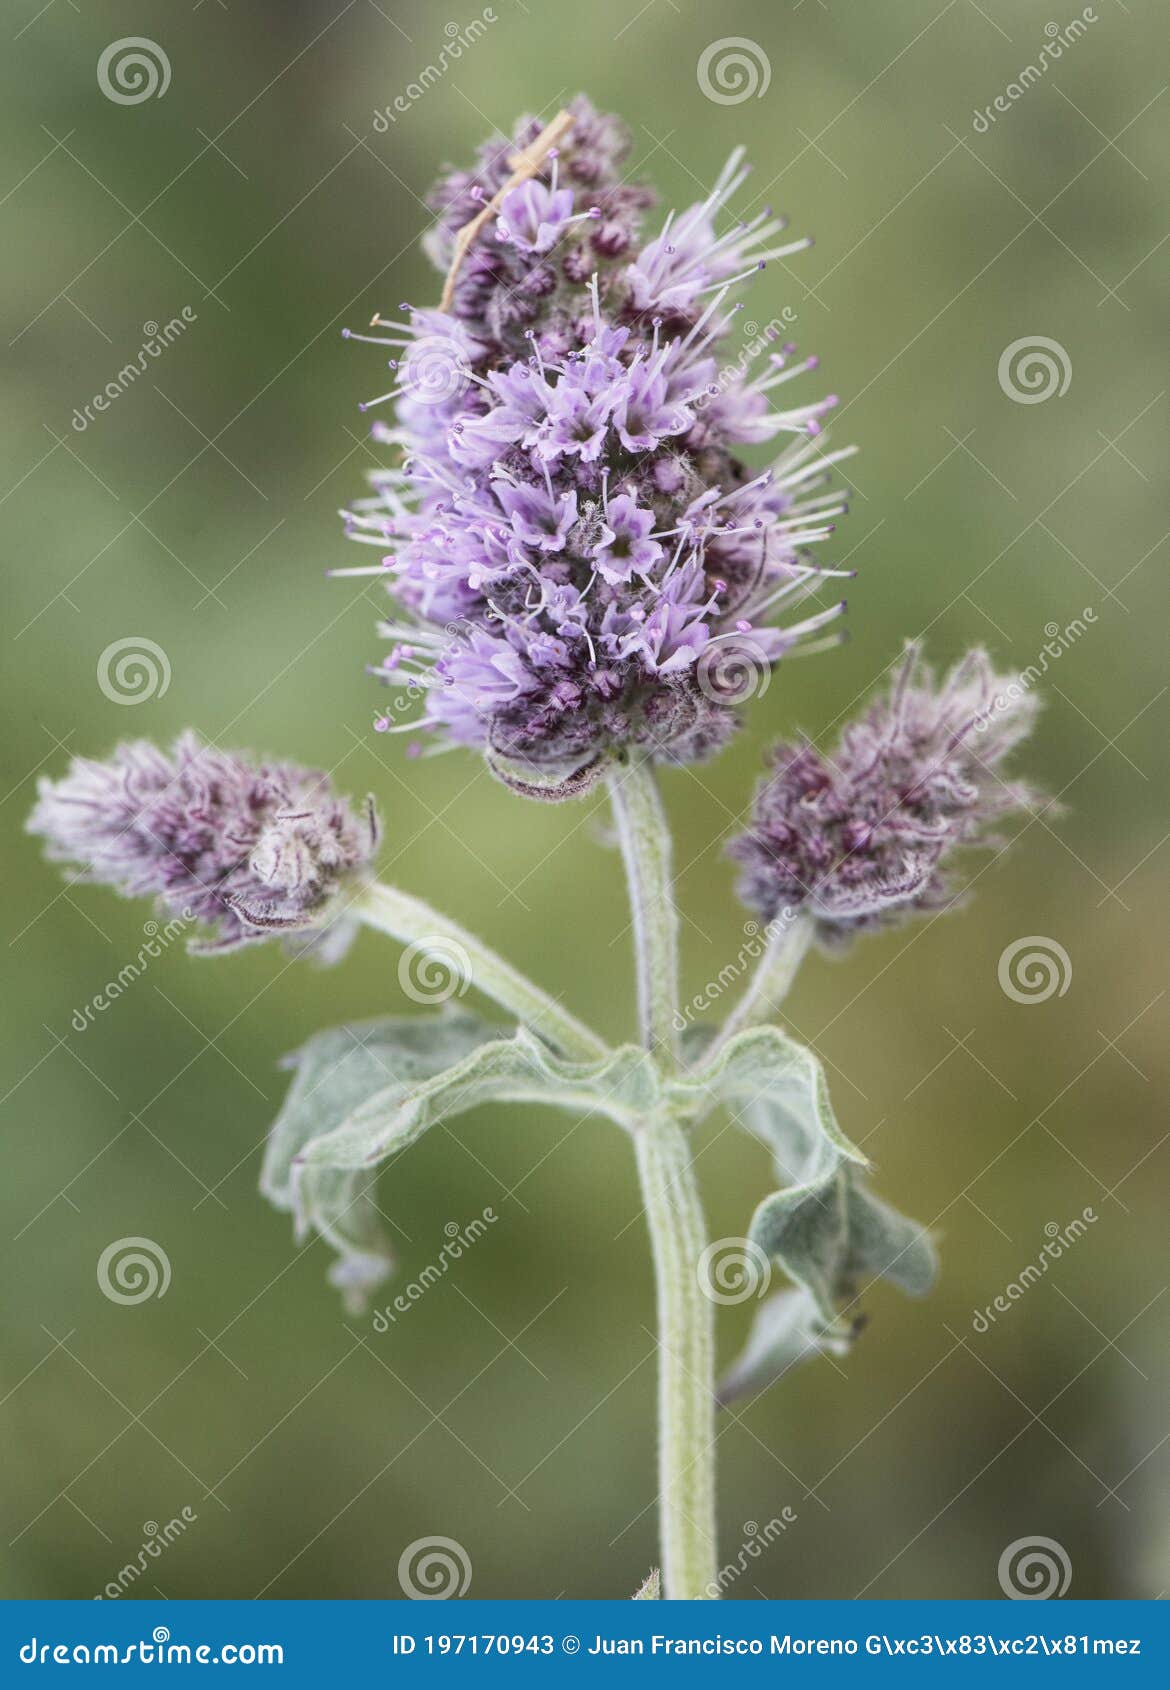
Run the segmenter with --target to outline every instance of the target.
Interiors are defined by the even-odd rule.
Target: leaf
[[[653,1568],[634,1594],[632,1600],[655,1599],[661,1599],[661,1576],[659,1568]]]
[[[861,1323],[837,1321],[827,1328],[818,1314],[813,1298],[802,1288],[790,1287],[773,1294],[760,1307],[743,1351],[719,1383],[718,1400],[721,1407],[769,1388],[791,1368],[819,1353],[846,1354]]]
[[[910,1296],[924,1296],[932,1289],[937,1275],[937,1254],[928,1231],[899,1213],[871,1192],[859,1179],[851,1183],[848,1193],[850,1257],[846,1268],[854,1279],[884,1277]]]
[[[748,1239],[758,1246],[808,1292],[822,1317],[830,1323],[835,1317],[843,1267],[849,1252],[848,1204],[843,1178],[835,1172],[813,1184],[775,1192],[758,1206],[748,1230]]]
[[[804,1183],[843,1158],[868,1166],[867,1157],[843,1134],[833,1111],[823,1067],[816,1055],[774,1026],[760,1026],[741,1032],[726,1043],[712,1061],[671,1085],[670,1096],[690,1105],[707,1100],[738,1104],[737,1118],[772,1150],[780,1172],[788,1180]]]
[[[869,1161],[843,1133],[833,1112],[823,1068],[816,1056],[774,1026],[749,1029],[728,1041],[711,1061],[671,1088],[671,1097],[705,1092],[731,1104],[736,1120],[769,1147],[785,1187],[765,1198],[756,1209],[747,1237],[793,1280],[793,1288],[769,1299],[759,1311],[746,1348],[720,1387],[723,1401],[767,1387],[800,1359],[824,1351],[840,1353],[849,1347],[863,1323],[851,1313],[860,1290],[882,1276],[912,1295],[929,1291],[936,1271],[935,1251],[927,1233],[867,1190],[864,1177]]]
[[[345,1291],[350,1308],[361,1309],[369,1291],[389,1273],[393,1258],[371,1196],[378,1166],[416,1141],[429,1127],[491,1101],[547,1103],[570,1111],[602,1113],[630,1129],[658,1100],[659,1082],[647,1052],[627,1045],[590,1064],[563,1060],[523,1027],[510,1037],[497,1027],[460,1012],[437,1016],[387,1020],[359,1029],[336,1029],[315,1036],[295,1058],[297,1074],[272,1133],[261,1188],[276,1206],[293,1211],[298,1240],[315,1228],[342,1256],[329,1277]]]
[[[290,1179],[292,1161],[310,1140],[338,1126],[355,1107],[388,1083],[408,1081],[440,1072],[466,1057],[477,1044],[499,1036],[501,1029],[449,1004],[435,1015],[387,1018],[319,1031],[282,1064],[296,1071],[287,1095],[269,1134],[260,1181],[261,1193],[278,1208],[287,1210],[293,1207]]]
[[[390,1018],[320,1031],[285,1062],[296,1070],[284,1103],[270,1131],[260,1181],[261,1193],[278,1209],[297,1212],[293,1173],[295,1161],[312,1141],[339,1127],[354,1109],[391,1083],[404,1088],[464,1060],[478,1045],[498,1036],[501,1029],[463,1011],[446,1006],[435,1015]],[[334,1190],[337,1220],[322,1232],[341,1254],[329,1273],[330,1281],[343,1291],[348,1308],[359,1313],[369,1293],[392,1271],[394,1258],[366,1187],[373,1182],[368,1169],[350,1173]],[[298,1237],[305,1232],[298,1219]]]

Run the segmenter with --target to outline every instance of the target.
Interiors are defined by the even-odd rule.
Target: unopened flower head
[[[334,894],[369,862],[377,845],[378,827],[371,800],[360,815],[332,791],[327,774],[284,763],[265,764],[205,745],[190,731],[178,738],[169,754],[147,741],[122,743],[105,762],[77,758],[61,780],[42,779],[28,829],[45,837],[49,857],[75,865],[80,879],[111,885],[127,897],[154,895],[167,910],[190,912],[211,931],[195,948],[222,951],[280,932],[320,941],[320,953],[332,960],[343,947],[347,924],[331,921]]]
[[[588,785],[610,756],[637,745],[663,761],[691,761],[715,752],[736,726],[735,706],[765,684],[774,663],[842,613],[833,571],[813,565],[807,547],[829,534],[843,501],[823,484],[836,455],[821,451],[821,420],[833,398],[774,410],[776,390],[816,365],[778,347],[754,376],[720,369],[718,352],[737,324],[735,290],[766,265],[809,244],[778,240],[784,224],[764,208],[721,231],[726,206],[749,176],[737,149],[703,201],[665,219],[651,239],[637,231],[650,194],[619,179],[627,144],[619,125],[579,100],[546,131],[526,120],[510,146],[488,145],[472,170],[450,173],[434,192],[441,216],[431,253],[448,277],[443,310],[403,306],[404,320],[364,337],[391,349],[392,390],[369,404],[394,404],[397,423],[375,422],[372,437],[402,460],[370,475],[373,492],[344,513],[351,537],[386,554],[374,565],[338,573],[384,575],[395,608],[380,630],[392,645],[374,674],[423,697],[423,723],[448,741],[484,749],[495,771],[522,789],[559,797]],[[786,437],[790,444],[759,474],[742,462],[740,449]],[[793,619],[793,609],[825,591],[830,595]]]
[[[1031,728],[1037,700],[1023,696],[1008,711],[995,709],[1005,684],[981,649],[972,651],[938,684],[912,648],[902,662],[889,690],[844,730],[832,759],[807,743],[779,745],[771,755],[775,770],[758,786],[749,830],[732,843],[729,853],[743,865],[740,896],[769,922],[781,908],[804,909],[816,919],[818,939],[829,946],[859,931],[942,906],[951,896],[944,870],[957,846],[994,843],[987,830],[996,819],[1028,808],[1037,796],[1024,784],[1003,778],[998,767]]]

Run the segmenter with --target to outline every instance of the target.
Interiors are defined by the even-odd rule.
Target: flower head
[[[737,724],[735,709],[781,657],[844,610],[837,594],[783,627],[771,620],[821,592],[837,572],[813,565],[807,547],[830,533],[841,496],[820,489],[837,454],[821,453],[817,437],[833,398],[776,410],[774,390],[815,366],[769,336],[737,345],[734,286],[807,242],[776,243],[783,224],[765,209],[721,231],[726,205],[748,177],[737,150],[707,196],[640,244],[639,222],[652,196],[621,179],[625,131],[580,98],[554,123],[555,147],[526,119],[511,144],[489,143],[471,170],[448,173],[431,196],[441,215],[429,251],[448,278],[443,310],[403,307],[404,321],[368,338],[390,348],[396,423],[375,422],[372,437],[401,461],[371,474],[372,493],[345,513],[350,537],[386,554],[372,566],[338,573],[382,575],[395,608],[381,628],[394,649],[374,674],[400,682],[404,666],[423,701],[423,724],[450,742],[481,748],[497,773],[521,789],[558,797],[583,788],[611,756],[636,746],[665,761],[688,761],[717,751]],[[738,449],[786,434],[791,444],[760,474],[745,465]],[[747,680],[740,693],[707,673],[712,661]]]
[[[818,939],[829,945],[915,912],[941,908],[950,894],[944,870],[957,847],[993,843],[986,830],[997,818],[1029,807],[1036,795],[1024,784],[1003,779],[998,767],[1030,730],[1037,701],[995,675],[985,652],[973,650],[938,684],[911,648],[887,692],[843,732],[835,755],[828,759],[808,744],[778,746],[772,754],[774,771],[758,786],[749,830],[731,843],[730,854],[744,866],[739,889],[745,902],[770,922],[782,908],[805,910],[816,919]]]
[[[45,836],[48,857],[76,865],[81,879],[111,885],[127,897],[155,895],[167,910],[185,913],[215,931],[196,948],[221,952],[278,932],[324,939],[322,954],[333,961],[348,935],[343,925],[329,918],[334,894],[371,859],[378,841],[378,827],[371,800],[360,817],[332,791],[327,775],[290,764],[263,764],[205,745],[190,731],[176,741],[169,755],[148,741],[122,743],[106,762],[77,758],[61,780],[42,779],[28,830]]]

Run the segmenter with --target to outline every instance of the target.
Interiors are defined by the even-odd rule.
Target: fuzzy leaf
[[[849,1184],[847,1197],[850,1256],[846,1269],[853,1278],[865,1280],[883,1276],[910,1296],[924,1296],[932,1289],[937,1273],[937,1255],[929,1234],[915,1222],[902,1215],[869,1191],[859,1178]]]
[[[661,1599],[661,1576],[659,1568],[653,1568],[634,1594],[632,1600]]]
[[[297,1074],[272,1133],[261,1188],[276,1206],[293,1211],[298,1240],[316,1228],[341,1254],[329,1277],[345,1291],[349,1307],[360,1310],[369,1291],[389,1273],[393,1258],[379,1222],[372,1191],[378,1165],[409,1146],[431,1126],[490,1101],[545,1103],[579,1113],[596,1111],[629,1127],[658,1100],[658,1079],[646,1052],[624,1046],[594,1063],[561,1060],[525,1028],[507,1037],[500,1028],[459,1012],[383,1021],[358,1029],[336,1029],[315,1036],[295,1058]]]
[[[732,1104],[739,1120],[770,1147],[784,1179],[804,1184],[844,1158],[867,1166],[865,1155],[843,1134],[833,1111],[823,1067],[816,1055],[774,1026],[759,1026],[736,1035],[706,1064],[670,1087],[680,1102],[722,1101]]]
[[[808,1185],[792,1187],[771,1194],[757,1207],[747,1235],[799,1285],[806,1289],[824,1320],[831,1322],[835,1317],[844,1263],[849,1252],[848,1207],[843,1178],[835,1172],[824,1179]]]
[[[714,1058],[671,1089],[671,1097],[707,1093],[729,1103],[738,1122],[770,1148],[784,1187],[759,1203],[747,1235],[795,1284],[771,1298],[760,1308],[745,1351],[722,1384],[721,1401],[765,1388],[806,1355],[847,1349],[863,1322],[850,1314],[859,1290],[882,1276],[912,1295],[924,1294],[934,1281],[935,1253],[927,1233],[870,1193],[863,1180],[868,1161],[843,1133],[833,1112],[823,1068],[816,1056],[775,1027],[753,1028],[732,1038]]]
[[[760,1307],[743,1351],[720,1381],[718,1399],[721,1406],[759,1393],[772,1385],[791,1368],[820,1353],[845,1354],[861,1324],[838,1320],[826,1328],[809,1293],[802,1288],[790,1287],[773,1294]]]
[[[434,1075],[464,1059],[478,1044],[499,1036],[502,1030],[473,1015],[448,1005],[434,1015],[391,1018],[321,1030],[281,1064],[294,1070],[294,1079],[268,1137],[260,1183],[261,1192],[277,1209],[292,1209],[291,1163],[310,1140],[332,1130],[372,1094],[391,1083],[404,1083]]]
[[[295,1072],[286,1099],[270,1131],[260,1181],[261,1192],[277,1209],[298,1212],[293,1165],[312,1141],[337,1129],[354,1110],[390,1084],[405,1089],[462,1061],[480,1045],[499,1036],[501,1029],[471,1014],[447,1006],[432,1016],[398,1017],[322,1030],[285,1061]],[[369,1293],[392,1271],[394,1258],[367,1187],[373,1184],[369,1169],[351,1170],[334,1184],[334,1216],[321,1231],[340,1253],[329,1274],[353,1312],[360,1312]],[[297,1216],[298,1238],[306,1230]]]

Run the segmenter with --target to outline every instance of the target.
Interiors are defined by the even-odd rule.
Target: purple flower
[[[568,532],[577,519],[577,494],[573,489],[557,495],[550,485],[543,487],[524,484],[495,483],[493,489],[500,507],[509,519],[516,538],[525,545],[535,546],[544,551],[554,552],[563,550]]]
[[[432,198],[441,218],[429,250],[448,277],[446,312],[405,306],[398,325],[377,319],[400,384],[383,398],[397,407],[394,423],[376,422],[372,437],[394,455],[346,514],[350,538],[379,550],[377,562],[342,573],[380,575],[394,605],[383,627],[423,698],[423,724],[457,743],[479,748],[523,790],[580,791],[584,775],[635,746],[666,762],[711,756],[733,732],[741,699],[709,679],[703,655],[747,647],[764,672],[843,612],[832,571],[813,564],[809,548],[829,535],[845,504],[827,477],[842,452],[824,452],[817,438],[831,398],[779,409],[775,391],[816,364],[737,336],[734,287],[795,246],[775,246],[780,223],[767,212],[721,230],[727,205],[747,176],[737,151],[705,201],[666,221],[640,248],[639,220],[651,196],[621,180],[625,141],[620,125],[575,100],[570,124],[530,178],[510,184],[517,150],[534,146],[541,126],[521,123],[511,146],[490,142],[471,171],[449,173]],[[739,446],[794,436],[759,474],[742,463]]]
[[[619,494],[608,501],[600,535],[601,545],[594,555],[595,562],[606,580],[612,583],[626,582],[634,572],[641,574],[649,571],[663,554],[663,545],[649,537],[655,524],[654,512],[637,506],[629,494]]]
[[[938,685],[911,648],[887,692],[844,730],[833,758],[825,757],[808,744],[778,746],[771,755],[775,771],[758,786],[749,830],[731,843],[730,854],[744,866],[739,888],[744,901],[769,923],[783,908],[804,909],[816,919],[818,938],[827,945],[844,942],[855,933],[943,906],[952,895],[944,870],[957,847],[995,843],[987,829],[1000,816],[1030,809],[1037,797],[1028,786],[1002,777],[999,766],[1031,729],[1037,701],[994,673],[985,651],[973,650]]]
[[[573,218],[574,196],[571,189],[553,189],[537,179],[532,179],[509,191],[501,201],[496,227],[497,239],[516,243],[531,253],[545,253],[554,245]]]
[[[76,758],[60,781],[42,779],[27,830],[44,836],[49,858],[76,865],[79,879],[111,885],[127,897],[156,896],[164,907],[216,930],[193,948],[222,951],[280,932],[326,939],[321,954],[334,961],[349,936],[345,925],[330,918],[334,895],[367,865],[378,844],[378,826],[371,799],[360,816],[333,792],[326,774],[289,764],[263,764],[203,744],[189,731],[176,741],[169,755],[148,741],[122,743],[106,762]]]
[[[614,409],[614,423],[622,444],[628,452],[642,454],[655,451],[665,438],[686,432],[694,420],[693,415],[685,406],[671,401],[668,397],[667,380],[660,370],[641,365],[632,368],[621,384],[618,401]]]
[[[583,389],[566,381],[554,390],[548,414],[548,429],[538,438],[536,450],[541,459],[551,459],[576,454],[583,464],[593,463],[600,456],[604,446],[612,406],[608,393],[593,398]]]

